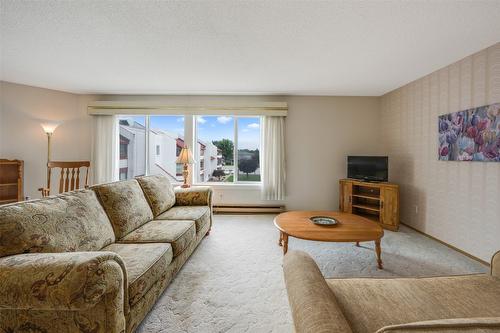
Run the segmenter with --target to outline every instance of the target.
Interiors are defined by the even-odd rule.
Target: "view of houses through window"
[[[121,180],[130,179],[136,176],[140,176],[145,174],[146,162],[145,157],[146,129],[145,125],[146,119],[143,115],[135,117],[119,118],[119,143],[120,147],[119,162],[119,179]]]
[[[119,116],[120,167],[119,180],[129,179],[146,174],[146,168],[149,168],[147,174],[165,174],[172,182],[182,181],[182,166],[176,165],[176,160],[179,153],[184,144],[184,118],[180,116]],[[148,156],[146,156],[146,119],[149,119],[149,143]]]
[[[196,174],[195,182],[260,182],[260,117],[206,116],[196,116],[196,131],[195,136],[196,146],[193,152],[196,163],[193,169]],[[173,182],[181,182],[183,165],[175,162],[184,144],[185,120],[183,116],[119,116],[119,179],[123,180],[147,174],[164,174]],[[149,149],[146,149],[146,142],[149,142]],[[145,139],[149,127],[148,140]]]
[[[260,158],[259,154],[260,146],[260,117],[255,117],[210,116],[196,116],[197,140],[207,146],[200,146],[197,152],[197,158],[201,161],[198,177],[198,182],[260,182]],[[216,156],[215,151],[211,151],[214,145],[217,150]],[[209,168],[206,167],[207,163],[211,163]]]

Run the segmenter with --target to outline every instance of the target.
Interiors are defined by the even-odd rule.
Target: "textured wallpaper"
[[[388,151],[390,159],[390,181],[399,183],[401,187],[401,221],[484,260],[489,261],[493,253],[500,249],[500,163],[490,162],[462,162],[438,160],[438,115],[494,103],[500,102],[500,42],[484,50],[389,93],[382,97],[381,127],[384,150]]]

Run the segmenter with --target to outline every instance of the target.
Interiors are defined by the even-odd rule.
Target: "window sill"
[[[251,190],[260,190],[262,183],[259,182],[254,184],[250,183],[215,183],[206,182],[204,183],[196,183],[192,185],[195,186],[209,186],[216,189],[232,189]]]

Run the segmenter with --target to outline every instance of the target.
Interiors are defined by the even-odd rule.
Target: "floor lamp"
[[[51,158],[51,137],[55,130],[60,124],[60,123],[51,122],[47,122],[41,124],[42,127],[47,136],[47,183],[49,180],[49,172],[48,163],[50,162]]]

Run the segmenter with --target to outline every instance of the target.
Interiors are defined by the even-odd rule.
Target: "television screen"
[[[370,181],[388,181],[388,156],[348,156],[347,160],[348,168],[348,173],[347,177],[350,178],[363,180]]]

